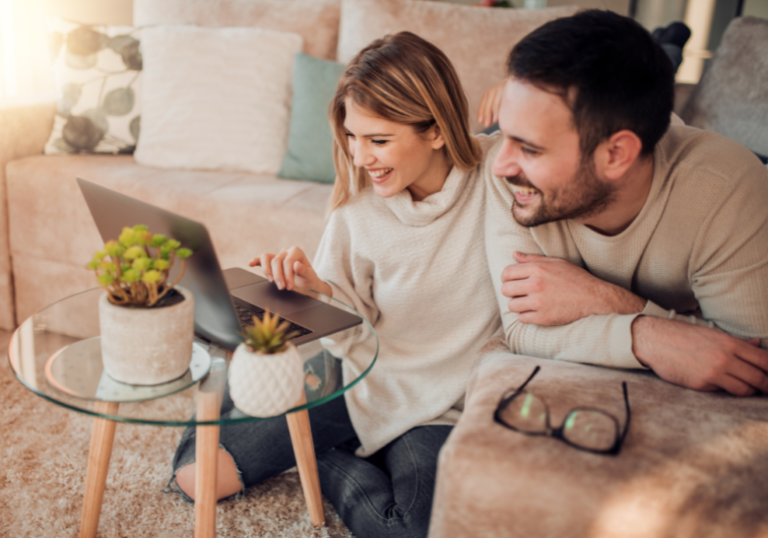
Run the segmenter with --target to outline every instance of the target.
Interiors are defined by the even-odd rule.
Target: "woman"
[[[306,288],[320,291],[354,307],[370,320],[380,340],[379,361],[363,382],[342,397],[310,410],[321,488],[357,538],[427,536],[439,450],[459,415],[467,381],[476,352],[500,326],[498,310],[486,263],[483,236],[484,192],[480,163],[492,140],[484,136],[477,141],[469,134],[467,102],[455,71],[446,56],[434,46],[407,31],[373,42],[353,59],[340,80],[329,114],[334,134],[334,151],[337,173],[328,222],[313,266],[299,247],[286,248],[277,255],[266,253],[253,260],[280,289]],[[277,419],[221,429],[219,498],[226,497],[295,465],[285,420]],[[178,486],[189,495],[194,491],[194,431],[186,431],[173,462]],[[368,356],[365,338],[348,348],[343,360],[344,376],[356,376],[366,367],[355,359]]]

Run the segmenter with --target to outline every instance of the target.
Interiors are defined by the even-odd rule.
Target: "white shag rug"
[[[52,404],[33,394],[17,381],[6,358],[10,333],[0,332],[0,538],[65,538],[78,536],[91,431],[92,419]],[[134,425],[119,423],[117,427],[98,531],[99,538],[122,538],[191,537],[194,529],[194,507],[173,494],[167,495],[161,492],[170,475],[170,463],[182,429]],[[267,537],[272,538],[354,538],[330,504],[324,499],[326,527],[316,529],[310,523],[298,475],[290,471],[247,491],[242,499],[219,503],[217,509],[217,536],[221,538]]]

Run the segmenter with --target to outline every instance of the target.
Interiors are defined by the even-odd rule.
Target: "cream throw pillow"
[[[178,168],[220,170],[240,170],[261,173],[277,174],[286,148],[291,97],[292,56],[302,49],[302,38],[295,34],[252,28],[204,28],[189,26],[159,26],[145,29],[142,34],[143,75],[142,133],[134,156],[139,164],[164,168]]]

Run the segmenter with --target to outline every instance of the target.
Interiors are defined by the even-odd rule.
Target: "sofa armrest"
[[[55,113],[55,103],[49,102],[16,107],[0,108],[0,175],[4,185],[5,170],[7,163],[13,160],[42,153],[52,129]]]
[[[9,330],[14,328],[16,324],[14,304],[14,296],[10,254],[6,175],[6,166],[11,161],[33,155],[41,154],[52,129],[55,112],[55,103],[48,102],[21,106],[0,108],[0,329]]]

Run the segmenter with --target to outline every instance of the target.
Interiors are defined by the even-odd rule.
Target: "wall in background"
[[[650,31],[658,27],[667,25],[673,21],[679,21],[683,20],[686,10],[687,0],[638,0],[635,19],[644,27]]]
[[[49,15],[56,16],[75,22],[90,24],[131,25],[132,21],[133,0],[45,0],[46,11]]]
[[[743,15],[748,16],[753,16],[768,19],[768,0],[745,0],[744,5],[743,11]]]

